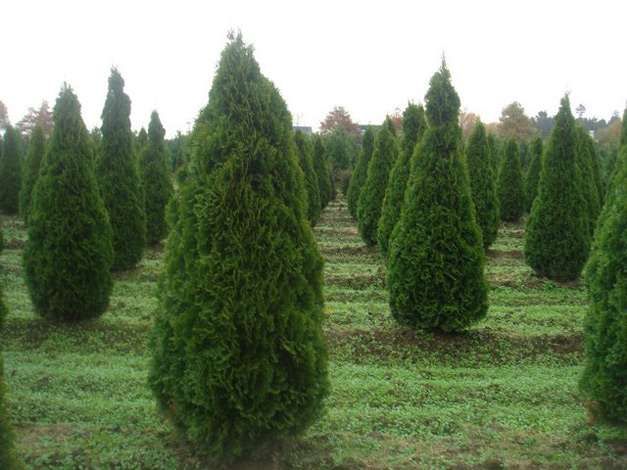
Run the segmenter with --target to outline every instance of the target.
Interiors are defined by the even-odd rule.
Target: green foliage
[[[373,152],[368,167],[366,180],[360,192],[357,215],[359,232],[365,243],[369,246],[377,245],[378,226],[381,216],[384,198],[390,172],[399,152],[398,145],[396,139],[390,130],[390,126],[384,124],[376,135]]]
[[[313,145],[313,164],[317,177],[321,203],[321,208],[325,208],[332,199],[332,184],[331,179],[332,177],[328,162],[327,163],[326,151],[324,144],[320,135],[315,135]]]
[[[488,133],[487,138],[489,153],[489,157],[493,173],[496,179],[498,180],[498,176],[500,165],[500,147],[499,142],[496,137],[493,133]]]
[[[130,125],[130,117],[131,103],[129,97],[124,92],[124,81],[117,69],[112,69],[108,84],[108,91],[102,115],[102,152],[97,163],[97,171],[98,181],[108,214],[113,232],[113,251],[114,255],[112,269],[116,271],[129,269],[135,266],[141,259],[146,239],[146,219],[138,161],[134,153],[133,136]]]
[[[147,140],[141,153],[141,164],[142,184],[145,196],[146,232],[147,243],[153,245],[159,243],[167,234],[167,224],[165,218],[165,210],[172,191],[172,183],[170,178],[164,140],[165,131],[162,125],[157,112],[152,111]]]
[[[524,212],[525,196],[523,186],[523,180],[520,162],[518,146],[514,140],[510,139],[505,146],[500,168],[498,182],[498,187],[500,216],[501,220],[509,222],[517,222]]]
[[[438,72],[432,77],[426,99],[426,112],[429,126],[420,144],[420,156],[410,178],[400,220],[392,234],[388,275],[390,306],[392,314],[397,321],[418,329],[450,331],[461,331],[487,314],[487,286],[483,274],[484,256],[480,227],[476,223],[467,172],[461,150],[461,130],[458,123],[460,100],[450,81],[450,74],[444,62]]]
[[[400,217],[401,208],[403,204],[405,192],[411,168],[413,154],[417,144],[421,139],[426,129],[426,122],[422,105],[418,106],[410,103],[403,113],[403,137],[400,155],[396,158],[389,176],[384,198],[382,211],[378,226],[378,243],[382,255],[387,258],[389,250],[389,241],[393,231]]]
[[[496,178],[492,170],[489,145],[484,125],[479,120],[469,138],[466,150],[466,157],[472,198],[475,206],[476,220],[482,232],[483,243],[485,248],[489,247],[496,239],[499,225],[499,201],[496,188]]]
[[[19,198],[21,174],[20,149],[20,145],[18,133],[14,128],[9,125],[6,129],[3,141],[3,148],[2,155],[0,159],[0,209],[7,214],[17,214],[19,207]]]
[[[318,178],[313,165],[313,147],[310,140],[300,131],[296,131],[294,140],[301,170],[303,170],[305,186],[307,197],[307,217],[312,226],[316,224],[320,216],[321,210],[321,199]]]
[[[193,157],[186,182],[171,207],[170,219],[173,224],[167,243],[166,266],[160,289],[160,305],[153,334],[153,359],[149,382],[161,408],[192,445],[214,457],[228,459],[247,453],[265,442],[295,435],[307,428],[321,413],[322,401],[328,392],[326,347],[321,328],[323,318],[322,263],[305,210],[305,186],[294,150],[291,117],[276,87],[261,74],[252,50],[239,36],[224,48],[207,104],[196,121],[192,138]]]
[[[349,211],[353,218],[357,219],[357,214],[359,198],[362,189],[366,181],[368,172],[368,167],[374,148],[374,131],[368,126],[363,136],[361,152],[359,154],[357,162],[352,174],[347,194],[347,202]]]
[[[22,175],[22,181],[19,198],[20,214],[27,223],[31,204],[32,192],[39,173],[40,166],[45,154],[46,148],[45,135],[42,127],[38,124],[34,129],[30,139],[28,150],[27,158],[24,164]]]
[[[528,263],[538,274],[555,280],[573,280],[578,277],[588,257],[590,241],[588,228],[587,205],[581,189],[582,185],[577,163],[575,122],[571,112],[569,100],[567,96],[562,99],[560,109],[555,119],[555,124],[545,151],[538,189],[538,194],[533,204],[526,231],[525,256]]]
[[[352,140],[349,135],[340,128],[336,128],[326,137],[327,143],[327,151],[329,160],[334,170],[344,170],[351,167],[354,150],[354,145]]]
[[[531,158],[525,179],[525,207],[527,212],[530,212],[533,202],[537,196],[538,186],[542,164],[543,143],[541,138],[537,137],[533,142],[531,146]]]
[[[91,146],[88,134],[80,114],[80,103],[70,87],[64,86],[57,100],[54,111],[54,128],[49,149],[43,161],[33,192],[28,231],[28,239],[24,252],[24,264],[27,282],[34,307],[39,314],[52,320],[77,321],[100,316],[107,308],[112,287],[110,270],[112,259],[111,230],[104,205],[99,193],[94,171]]]
[[[592,139],[582,126],[577,126],[576,131],[576,159],[579,172],[581,176],[581,190],[585,199],[587,214],[586,220],[589,233],[592,237],[601,208],[599,189],[596,184],[596,176],[594,170],[594,162],[596,159],[596,155]]]
[[[586,352],[586,365],[579,385],[589,401],[589,410],[598,418],[627,424],[627,225],[627,147],[624,146],[613,181],[612,190],[601,216],[590,258],[586,267],[585,276],[591,303],[585,322]]]

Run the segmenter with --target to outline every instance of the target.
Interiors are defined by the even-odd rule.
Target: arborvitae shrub
[[[54,107],[54,128],[48,151],[42,162],[40,172],[33,191],[28,230],[28,238],[24,252],[24,264],[27,284],[35,310],[44,317],[55,320],[78,321],[99,316],[107,309],[112,286],[110,270],[112,259],[111,228],[95,177],[89,137],[80,114],[80,103],[70,87],[64,86]]]
[[[321,209],[324,209],[329,203],[331,199],[331,175],[322,138],[316,134],[313,139],[313,163],[317,178],[319,191],[320,195]]]
[[[403,137],[400,154],[394,163],[388,179],[388,183],[386,188],[382,211],[378,226],[378,242],[382,255],[387,258],[389,250],[389,242],[392,232],[400,217],[401,208],[404,200],[405,191],[411,168],[412,157],[417,144],[426,130],[426,122],[422,105],[418,106],[410,103],[403,113]]]
[[[10,215],[17,214],[19,207],[19,197],[21,177],[20,147],[17,132],[13,127],[8,126],[5,131],[2,155],[0,159],[0,210]]]
[[[543,145],[542,140],[539,136],[533,142],[531,146],[531,158],[525,179],[525,208],[527,212],[530,212],[533,202],[537,195],[538,186],[542,164],[542,159]]]
[[[600,224],[596,229],[593,249],[585,271],[585,276],[591,303],[585,322],[586,363],[580,385],[585,397],[590,401],[588,407],[594,416],[600,419],[622,423],[627,423],[627,226],[627,147],[623,147],[622,155],[618,160],[611,193],[600,217]]]
[[[528,264],[540,275],[556,280],[573,280],[578,277],[588,257],[590,241],[587,217],[587,206],[582,190],[581,176],[577,166],[575,122],[571,112],[568,97],[563,97],[544,155],[537,196],[533,204],[526,231],[525,256]]]
[[[458,123],[460,100],[450,81],[450,74],[444,62],[439,71],[432,77],[426,99],[426,112],[429,126],[420,144],[420,156],[410,178],[400,220],[393,232],[390,247],[388,278],[391,313],[401,323],[418,329],[452,331],[462,330],[483,317],[487,311],[487,287],[483,274],[484,255],[480,228],[476,222],[467,173],[461,151],[461,130]]]
[[[372,156],[368,165],[367,178],[360,192],[357,215],[359,232],[365,243],[369,246],[377,245],[378,225],[381,215],[384,198],[390,172],[399,152],[398,145],[396,139],[390,130],[390,126],[384,124],[376,135]]]
[[[313,162],[313,147],[310,140],[300,131],[297,131],[294,137],[299,163],[304,175],[305,186],[307,198],[307,217],[311,224],[315,225],[320,217],[321,209],[320,193],[317,175],[314,169]]]
[[[34,129],[30,139],[27,157],[22,174],[22,182],[20,190],[20,199],[19,201],[21,217],[27,222],[31,203],[32,191],[38,176],[41,163],[45,153],[45,136],[42,127],[37,125]]]
[[[167,234],[167,224],[165,218],[165,208],[172,192],[172,185],[169,172],[164,140],[165,131],[162,125],[157,112],[153,110],[150,121],[147,142],[143,147],[141,155],[142,184],[145,194],[146,240],[151,245],[160,242]]]
[[[214,457],[228,459],[246,453],[264,442],[297,434],[309,426],[321,413],[322,401],[328,392],[326,348],[321,326],[323,321],[322,260],[305,213],[305,186],[294,148],[291,117],[277,89],[261,73],[250,48],[238,36],[224,48],[207,104],[196,121],[193,134],[193,154],[186,182],[171,207],[177,213],[169,215],[172,226],[167,244],[165,272],[161,282],[160,299],[152,341],[153,357],[149,382],[163,412],[174,422],[189,443]]]
[[[358,203],[360,194],[367,178],[368,167],[374,148],[374,133],[370,127],[368,127],[365,132],[362,139],[362,147],[357,160],[357,163],[352,173],[347,196],[348,209],[353,218],[357,218]]]
[[[523,141],[519,143],[519,154],[521,166],[521,172],[524,176],[526,174],[531,156],[530,157],[530,152],[529,145]]]
[[[498,180],[499,207],[501,220],[509,222],[517,222],[524,213],[525,196],[523,186],[523,180],[519,156],[519,150],[518,146],[514,140],[510,139],[507,143],[504,149],[504,153],[502,157]]]
[[[498,176],[500,165],[500,145],[497,139],[494,134],[488,132],[487,138],[489,153],[489,157],[494,176],[498,183]]]
[[[112,269],[116,271],[129,269],[135,266],[141,259],[146,238],[146,218],[138,162],[133,146],[133,136],[130,125],[130,117],[131,103],[129,98],[124,92],[124,81],[117,69],[113,69],[109,78],[107,97],[102,115],[102,150],[97,166],[98,183],[108,212],[113,234],[113,245],[114,259]]]
[[[590,236],[592,237],[601,208],[598,189],[595,183],[595,177],[593,168],[595,156],[594,145],[591,138],[587,132],[583,127],[578,126],[576,130],[576,158],[578,167],[581,177],[581,189],[585,199],[587,211],[587,224]]]

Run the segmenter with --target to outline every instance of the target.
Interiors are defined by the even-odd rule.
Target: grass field
[[[583,355],[582,321],[588,304],[584,288],[579,284],[559,285],[536,278],[522,260],[523,227],[506,224],[488,257],[486,273],[491,285],[489,316],[465,334],[443,336],[421,335],[397,326],[390,317],[385,286],[385,271],[376,251],[364,247],[342,200],[331,204],[315,230],[325,262],[326,331],[330,352],[331,391],[325,417],[302,437],[264,450],[236,468],[362,469],[413,468],[627,468],[627,431],[589,423],[577,390]],[[26,231],[17,219],[3,218],[7,249],[0,256],[0,274],[10,312],[2,337],[12,418],[18,434],[19,451],[29,468],[206,468],[178,444],[168,424],[161,421],[146,382],[149,354],[147,347],[162,252],[150,250],[139,268],[117,277],[109,311],[100,320],[78,326],[51,325],[35,317],[23,279],[20,256]]]

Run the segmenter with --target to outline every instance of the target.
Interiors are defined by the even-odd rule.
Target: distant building
[[[304,134],[308,134],[309,135],[313,133],[312,127],[308,126],[293,126],[293,128],[294,132],[299,131],[300,131]]]

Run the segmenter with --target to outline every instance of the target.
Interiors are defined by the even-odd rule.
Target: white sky
[[[588,115],[608,119],[614,110],[622,111],[627,99],[627,28],[627,0],[525,0],[333,1],[187,1],[0,0],[0,28],[3,38],[0,75],[0,98],[7,106],[12,123],[18,122],[29,106],[37,107],[44,98],[53,105],[63,80],[71,83],[78,95],[87,127],[99,126],[110,67],[119,66],[132,102],[132,128],[147,126],[151,109],[157,109],[169,135],[190,128],[200,108],[206,104],[212,78],[229,29],[241,29],[245,41],[253,44],[263,73],[279,87],[297,124],[316,127],[334,105],[343,105],[359,123],[380,123],[386,114],[405,106],[408,100],[421,101],[444,51],[464,109],[479,114],[485,122],[496,121],[502,108],[511,101],[520,101],[530,117],[543,108],[553,115],[564,92],[571,92],[572,107],[583,102]]]

